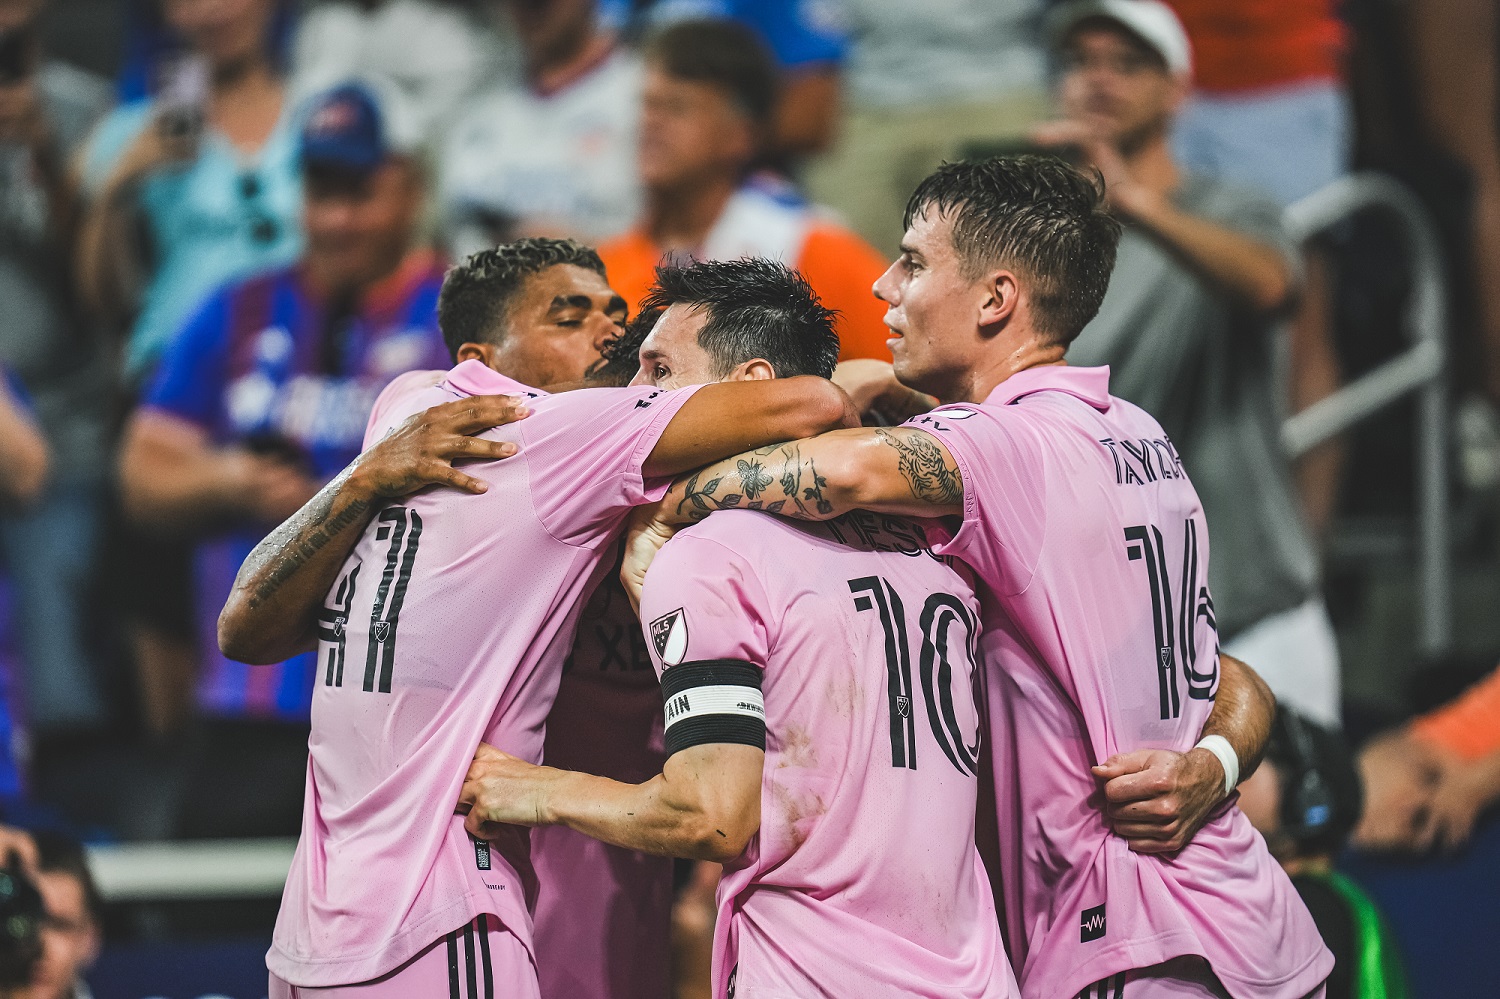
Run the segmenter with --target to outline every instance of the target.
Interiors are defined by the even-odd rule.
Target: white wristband
[[[1209,735],[1202,738],[1194,747],[1204,749],[1210,752],[1220,761],[1225,773],[1225,792],[1226,796],[1233,792],[1239,782],[1239,762],[1236,752],[1226,738],[1218,735]]]

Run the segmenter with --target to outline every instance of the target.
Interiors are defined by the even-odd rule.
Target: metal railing
[[[1447,383],[1445,378],[1447,309],[1442,253],[1438,238],[1424,208],[1412,193],[1392,179],[1372,172],[1348,175],[1287,208],[1285,223],[1300,244],[1365,211],[1382,212],[1396,221],[1407,244],[1414,281],[1401,321],[1410,346],[1402,353],[1290,418],[1282,426],[1282,443],[1295,458],[1409,394],[1418,394],[1415,473],[1420,624],[1417,646],[1422,653],[1436,657],[1452,647],[1451,570],[1449,559],[1449,512]]]

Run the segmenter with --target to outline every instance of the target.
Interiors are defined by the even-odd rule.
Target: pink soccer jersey
[[[517,457],[470,468],[491,487],[480,496],[428,489],[380,511],[359,542],[325,601],[303,824],[267,961],[272,972],[295,986],[325,986],[362,982],[382,975],[480,914],[492,913],[529,948],[535,886],[525,829],[494,845],[470,839],[453,809],[474,751],[481,740],[534,763],[542,758],[543,731],[584,598],[607,567],[613,541],[631,506],[657,498],[670,483],[642,481],[641,467],[661,433],[692,390],[590,389],[553,396],[534,392],[474,361],[462,363],[435,386],[430,376],[400,378],[377,403],[366,443],[431,405],[478,394],[531,392],[533,415],[489,435],[521,444]]]
[[[612,846],[559,825],[532,830],[532,856],[540,887],[533,931],[542,999],[662,999],[670,993],[671,969],[670,926],[673,891],[673,860]],[[664,759],[661,692],[638,620],[614,572],[606,575],[584,608],[547,727],[543,762],[558,768],[595,774],[630,783],[643,783],[660,773]]]
[[[872,997],[1010,997],[1017,990],[1002,947],[989,883],[973,842],[980,732],[976,695],[977,601],[965,576],[926,550],[922,529],[903,520],[858,512],[824,525],[797,524],[750,512],[730,511],[679,533],[660,553],[647,576],[641,614],[662,674],[669,750],[687,732],[698,741],[739,741],[706,734],[758,711],[750,682],[761,681],[766,736],[760,829],[742,856],[726,866],[719,890],[713,961],[715,998],[764,999],[818,995]]]
[[[1171,442],[1148,413],[1108,394],[1108,369],[1050,366],[1021,371],[998,386],[982,405],[947,405],[908,423],[941,439],[961,468],[965,489],[965,513],[957,533],[934,549],[964,559],[981,578],[989,728],[1001,853],[998,889],[1009,950],[1026,997],[1070,996],[1122,970],[1149,967],[1180,955],[1201,955],[1237,999],[1300,999],[1326,978],[1334,961],[1294,889],[1239,809],[1224,805],[1179,855],[1167,857],[1134,854],[1104,824],[1100,786],[1088,768],[1118,752],[1151,747],[1185,751],[1195,744],[1218,687],[1217,635],[1207,582],[1208,536],[1200,503]]]

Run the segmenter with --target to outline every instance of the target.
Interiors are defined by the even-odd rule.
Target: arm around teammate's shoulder
[[[847,395],[829,380],[808,376],[781,379],[716,383],[700,387],[673,416],[642,467],[647,478],[676,475],[730,455],[787,440],[809,437],[840,427],[858,427],[859,417]]]
[[[803,520],[828,520],[855,509],[919,517],[936,517],[963,513],[963,477],[954,457],[940,440],[925,431],[907,427],[842,429],[732,457],[705,467],[677,482],[658,508],[662,523],[679,525],[699,521],[715,510],[751,508]]]

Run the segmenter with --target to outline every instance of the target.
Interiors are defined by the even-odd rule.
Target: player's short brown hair
[[[904,226],[933,212],[952,219],[952,245],[962,261],[965,277],[976,279],[997,265],[1012,268],[1028,279],[1035,328],[1058,344],[1070,344],[1100,309],[1114,265],[1122,228],[1104,206],[1103,183],[1097,172],[1087,176],[1055,156],[1021,155],[944,164],[921,182],[906,206]]]

